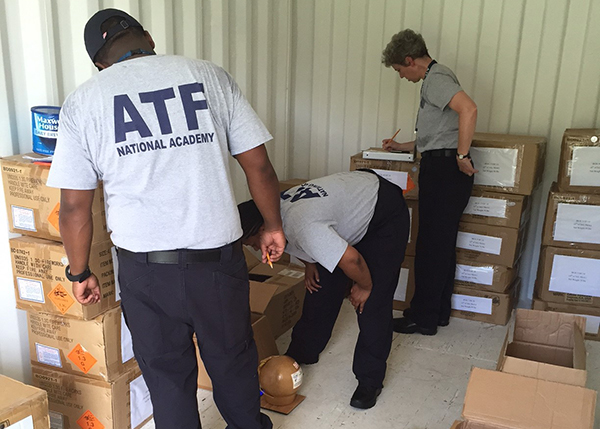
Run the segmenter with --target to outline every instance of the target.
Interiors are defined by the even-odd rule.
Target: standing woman
[[[455,247],[460,217],[469,200],[476,171],[473,165],[469,152],[476,124],[477,106],[462,89],[454,73],[447,67],[438,63],[430,57],[423,37],[407,28],[394,36],[383,52],[382,62],[399,73],[400,77],[414,83],[423,80],[416,126],[416,140],[402,143],[389,139],[383,140],[383,149],[411,151],[416,147],[422,156],[419,177],[419,228],[416,247],[415,270],[415,293],[409,308],[403,312],[405,317],[394,319],[394,331],[408,334],[418,332],[425,335],[436,335],[438,326],[447,326],[449,322],[454,281],[456,260]]]

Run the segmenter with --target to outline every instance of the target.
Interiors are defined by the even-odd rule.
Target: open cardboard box
[[[597,392],[577,386],[536,379],[508,373],[477,368],[473,368],[466,392],[462,415],[465,421],[458,426],[461,429],[589,429],[593,429]]]
[[[516,310],[513,341],[509,342],[509,331],[507,335],[498,361],[497,370],[505,372],[540,379],[584,387],[587,379],[586,362],[586,351],[583,337],[585,330],[585,318],[570,314],[521,309]]]
[[[300,318],[302,311],[305,291],[304,280],[304,269],[294,265],[284,265],[275,263],[272,268],[265,264],[260,264],[254,267],[249,273],[250,281],[250,307],[252,312],[266,315],[270,323],[273,336],[277,338],[295,325]]]

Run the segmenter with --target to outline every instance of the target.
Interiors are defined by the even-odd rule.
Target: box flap
[[[566,348],[574,348],[574,335],[575,325],[583,332],[585,332],[585,318],[571,314],[522,309],[517,309],[515,319],[514,340],[516,341],[549,345]]]
[[[474,368],[467,388],[463,410],[463,417],[470,422],[491,424],[501,428],[526,429],[593,429],[596,400],[596,392],[585,388],[526,377],[495,371]]]
[[[256,313],[263,314],[272,298],[276,293],[280,286],[280,285],[273,283],[263,283],[254,281],[250,281],[250,307],[251,311]]]

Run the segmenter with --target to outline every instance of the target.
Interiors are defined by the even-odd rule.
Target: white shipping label
[[[292,373],[291,376],[293,383],[293,389],[299,388],[301,386],[303,379],[303,372],[302,368],[299,368],[297,372]]]
[[[477,297],[459,294],[453,294],[451,301],[451,308],[454,310],[458,310],[483,314],[492,315],[492,298]]]
[[[558,203],[557,212],[553,238],[557,241],[573,242],[578,243],[589,243],[600,244],[600,206],[590,205],[574,204]]]
[[[456,247],[469,250],[472,250],[489,254],[500,255],[502,244],[502,238],[470,233],[459,231],[458,233]]]
[[[600,297],[600,259],[596,259],[561,255],[554,255],[549,285],[549,290],[553,292],[557,292],[590,296],[596,297]]]
[[[571,186],[585,186],[600,187],[600,147],[574,147],[572,158],[570,165],[570,174],[571,172],[570,183]]]
[[[39,303],[45,303],[45,297],[43,291],[43,285],[41,281],[24,278],[17,277],[17,286],[19,293],[20,299]]]
[[[118,302],[121,300],[120,295],[120,286],[118,278],[119,263],[117,254],[116,247],[112,246],[111,251],[113,262],[113,266],[115,285],[115,301]]]
[[[456,267],[455,279],[461,281],[486,285],[491,286],[493,282],[494,270],[493,266],[487,266],[483,267],[466,265],[461,264],[457,264]]]
[[[288,268],[281,270],[278,274],[296,279],[301,278],[304,276],[304,272],[291,269]]]
[[[62,363],[59,349],[44,345],[43,344],[35,343],[37,361],[44,364],[50,365],[56,367],[62,368]]]
[[[406,301],[406,297],[409,274],[410,269],[402,268],[401,269],[399,277],[397,287],[394,294],[394,300],[403,302]]]
[[[518,155],[518,149],[479,147],[471,147],[470,151],[475,168],[480,171],[475,175],[474,184],[479,185],[501,187],[514,187],[515,183]]]
[[[50,428],[53,429],[64,429],[64,418],[63,414],[57,412],[51,411],[49,411],[50,423]]]
[[[11,207],[13,222],[13,228],[31,231],[37,231],[35,227],[34,211],[31,209],[12,205]]]
[[[579,316],[586,318],[586,327],[585,332],[589,334],[598,334],[598,333],[600,326],[600,318],[599,316],[595,316],[580,314],[576,314]]]
[[[471,196],[467,206],[464,211],[465,214],[485,216],[487,217],[506,218],[507,200],[494,198],[481,197]]]
[[[148,388],[142,375],[130,382],[130,393],[131,415],[131,427],[132,429],[137,427],[152,415],[153,411]]]
[[[123,313],[121,315],[121,350],[122,362],[124,363],[128,361],[134,357],[132,345],[132,337],[130,331],[127,326],[125,320]]]
[[[33,419],[32,416],[29,416],[17,422],[9,425],[9,429],[34,429]],[[3,424],[1,427],[4,428]]]
[[[407,189],[408,177],[408,173],[406,172],[385,170],[377,169],[373,169],[378,175],[395,184],[405,190]]]

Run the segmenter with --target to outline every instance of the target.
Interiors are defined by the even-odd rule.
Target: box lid
[[[254,281],[250,281],[250,308],[252,312],[264,314],[269,304],[269,303],[280,287],[280,285],[273,283],[267,283]]]
[[[514,341],[547,345],[565,348],[573,348],[575,336],[574,330],[579,329],[581,333],[585,332],[585,326],[586,322],[585,318],[571,314],[552,312],[546,312],[535,310],[517,309],[515,318]]]
[[[20,382],[0,374],[0,415],[3,415],[7,411],[15,408],[27,402],[35,400],[46,396],[46,392],[43,390]]]
[[[470,422],[491,424],[495,428],[530,429],[593,429],[596,398],[596,392],[585,388],[478,368],[473,368],[467,389],[463,409],[463,417]]]

